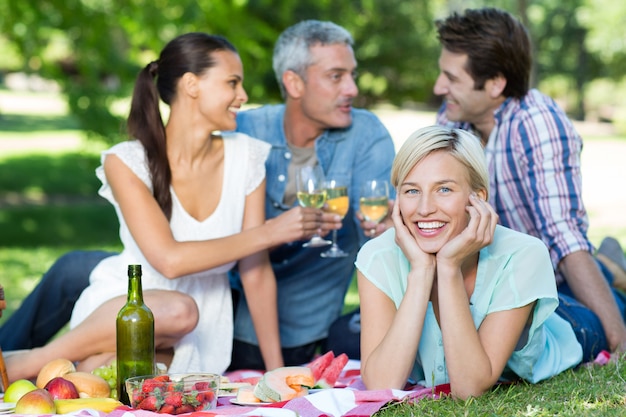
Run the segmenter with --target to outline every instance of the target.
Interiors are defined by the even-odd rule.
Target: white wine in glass
[[[326,189],[327,193],[326,207],[326,211],[339,215],[343,221],[343,219],[349,210],[349,202],[347,186],[339,181],[337,180],[327,181]],[[332,258],[348,256],[348,253],[342,250],[337,243],[337,230],[335,229],[332,233],[332,245],[328,250],[320,254],[321,257],[330,257]]]
[[[323,171],[319,165],[312,166],[305,166],[298,169],[296,173],[296,186],[297,198],[300,205],[304,207],[321,208],[323,207],[327,197],[327,192],[325,186],[325,179]],[[330,245],[332,242],[324,239],[320,236],[315,234],[310,241],[303,244],[304,247],[317,247]]]
[[[366,220],[372,222],[378,223],[385,218],[388,212],[389,186],[388,181],[375,180],[371,180],[365,182],[362,186],[360,192],[360,197],[359,202],[360,210]]]

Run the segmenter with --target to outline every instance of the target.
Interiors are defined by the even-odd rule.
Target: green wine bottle
[[[126,379],[136,376],[151,375],[155,372],[154,318],[150,309],[144,304],[142,290],[141,278],[142,274],[141,265],[128,265],[128,295],[127,302],[118,313],[116,321],[117,369],[117,391],[119,400],[126,405],[131,405],[125,385]]]

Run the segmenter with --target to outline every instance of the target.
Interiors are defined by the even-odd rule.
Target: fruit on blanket
[[[118,407],[124,405],[117,400],[110,398],[79,398],[75,399],[60,399],[54,400],[57,414],[63,414],[75,412],[84,409],[92,409],[106,413],[110,413]]]
[[[288,367],[281,367],[265,373],[256,385],[254,389],[254,395],[261,400],[267,402],[277,402],[290,400],[296,397],[303,396],[308,394],[308,388],[314,386],[315,382],[311,369],[305,366],[292,366]]]
[[[56,414],[56,407],[53,399],[49,392],[44,389],[36,389],[25,394],[17,401],[15,409],[15,414]]]
[[[48,382],[45,386],[44,389],[48,391],[51,395],[53,399],[72,399],[79,398],[79,394],[74,383],[62,377],[55,377]]]
[[[243,404],[252,403],[259,403],[262,401],[254,395],[254,391],[255,387],[251,385],[246,386],[242,386],[237,390],[236,401]]]
[[[117,367],[116,360],[114,360],[108,365],[103,365],[95,369],[90,373],[101,377],[108,382],[110,390],[110,398],[118,399],[117,392]]]
[[[323,372],[331,363],[335,357],[333,351],[328,351],[328,352],[320,356],[308,364],[307,367],[311,368],[314,379],[317,381],[322,377]]]
[[[348,356],[344,352],[333,359],[331,363],[325,368],[320,378],[315,382],[315,387],[320,388],[333,388],[341,372],[349,360]]]
[[[206,411],[217,407],[217,394],[220,382],[220,376],[216,374],[198,373],[200,374],[171,374],[133,377],[126,380],[126,386],[132,408],[175,415],[197,411]]]
[[[30,381],[25,379],[21,379],[15,381],[8,386],[5,392],[4,401],[10,403],[17,403],[22,396],[29,392],[36,390],[38,388]]]
[[[74,384],[81,398],[106,398],[110,396],[110,388],[108,383],[103,378],[88,372],[82,372],[72,372],[64,375],[64,378]]]
[[[64,358],[60,358],[51,361],[46,364],[39,372],[36,381],[35,385],[39,388],[44,388],[49,381],[55,377],[63,377],[65,374],[76,371],[74,364],[70,361]]]

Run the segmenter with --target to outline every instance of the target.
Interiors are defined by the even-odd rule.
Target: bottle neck
[[[129,277],[128,296],[128,303],[142,304],[143,302],[142,286],[141,281],[141,276],[134,275]]]

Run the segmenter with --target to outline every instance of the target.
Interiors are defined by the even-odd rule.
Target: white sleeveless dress
[[[120,224],[120,238],[124,248],[120,254],[105,259],[98,264],[90,275],[90,286],[83,291],[74,308],[70,323],[71,328],[75,327],[104,302],[114,297],[127,294],[127,265],[132,264],[142,264],[142,290],[155,289],[177,290],[192,296],[197,304],[200,314],[198,325],[175,346],[175,355],[168,372],[206,372],[223,373],[230,363],[233,337],[232,302],[227,272],[234,266],[234,262],[209,270],[170,280],[164,277],[151,267],[143,255],[130,233],[104,174],[103,166],[99,166],[95,173],[102,182],[99,194],[111,202],[115,208]],[[220,201],[214,213],[203,221],[196,220],[185,211],[172,188],[172,213],[170,224],[174,237],[178,241],[208,240],[235,234],[241,231],[246,196],[258,187],[265,176],[265,162],[270,149],[268,144],[241,133],[224,133],[224,177]],[[152,190],[149,172],[143,146],[138,140],[119,143],[101,154],[102,163],[107,154],[115,154]]]

